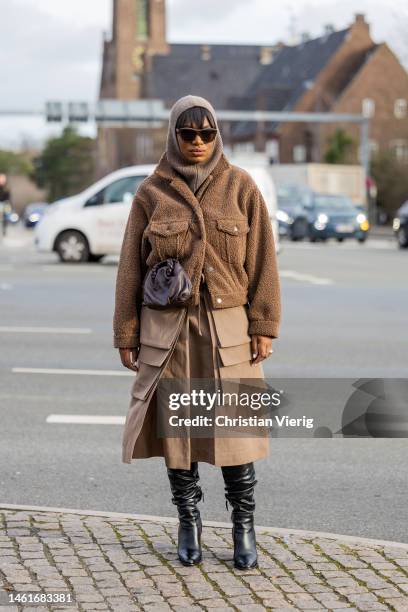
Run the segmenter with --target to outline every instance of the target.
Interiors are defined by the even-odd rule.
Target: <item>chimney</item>
[[[362,13],[356,13],[355,16],[355,22],[358,23],[364,24],[368,23],[365,21],[365,15]]]
[[[362,13],[356,13],[355,16],[354,27],[357,28],[364,28],[367,32],[368,34],[369,30],[369,25],[366,21],[365,19],[365,15]]]
[[[272,47],[261,47],[259,60],[261,65],[267,65],[272,63],[274,56],[274,48]]]
[[[211,60],[211,49],[210,45],[201,45],[201,60],[203,61],[207,61]]]

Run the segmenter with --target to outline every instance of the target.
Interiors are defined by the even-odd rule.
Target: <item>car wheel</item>
[[[62,262],[67,263],[80,263],[89,261],[89,255],[90,255],[88,243],[85,237],[80,232],[73,230],[69,230],[62,233],[57,239],[55,248]]]
[[[363,236],[362,236],[357,239],[359,243],[363,243],[366,242],[367,238],[367,236],[365,235]]]
[[[308,228],[307,221],[306,223],[303,219],[299,219],[295,221],[295,222],[292,229],[292,240],[303,240],[307,234]]]
[[[290,235],[291,240],[294,241],[298,241],[300,236],[299,235],[299,226],[297,221],[295,221],[291,228]]]
[[[403,227],[400,227],[397,233],[397,238],[398,244],[400,248],[408,248],[408,234],[407,230]]]
[[[337,237],[337,241],[339,242],[343,242],[344,240],[344,238],[342,237]]]

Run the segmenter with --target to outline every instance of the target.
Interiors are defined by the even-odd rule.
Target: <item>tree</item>
[[[350,137],[344,129],[338,128],[332,136],[328,140],[329,145],[324,157],[326,163],[333,164],[341,164],[346,162],[347,154],[349,150],[354,143],[353,139]]]
[[[383,151],[376,154],[371,161],[371,175],[377,183],[377,204],[391,217],[395,212],[408,198],[408,180],[407,165],[397,160],[391,151]]]
[[[0,150],[0,173],[16,175],[22,175],[29,176],[32,171],[32,163],[25,155],[5,150]]]
[[[33,177],[38,186],[48,190],[48,196],[50,201],[78,193],[91,183],[94,175],[94,168],[95,142],[92,138],[80,136],[72,126],[66,126],[60,136],[52,138],[48,140],[42,153],[34,161],[34,168]]]

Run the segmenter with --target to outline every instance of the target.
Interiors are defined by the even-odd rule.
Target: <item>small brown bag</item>
[[[143,285],[143,304],[152,308],[166,308],[174,306],[183,306],[190,297],[192,290],[192,284],[186,272],[178,260],[174,258],[169,258],[154,265],[146,275]]]

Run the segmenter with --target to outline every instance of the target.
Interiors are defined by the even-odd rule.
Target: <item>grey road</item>
[[[0,245],[0,409],[1,427],[0,450],[0,502],[167,515],[174,515],[163,459],[155,458],[126,465],[121,463],[121,424],[48,423],[49,415],[125,416],[133,374],[124,369],[112,344],[112,321],[116,260],[108,259],[102,263],[77,266],[61,265],[54,256],[35,254],[29,233],[15,233]],[[264,369],[267,377],[348,377],[353,378],[408,377],[407,274],[408,252],[398,251],[393,242],[374,240],[365,244],[284,244],[279,260],[282,281],[283,317],[280,338],[274,341],[274,352]],[[407,483],[408,443],[407,439],[296,439],[271,439],[271,458],[257,463],[257,524],[325,531],[408,542]],[[227,520],[220,468],[200,464],[205,500],[201,507],[205,519]]]

